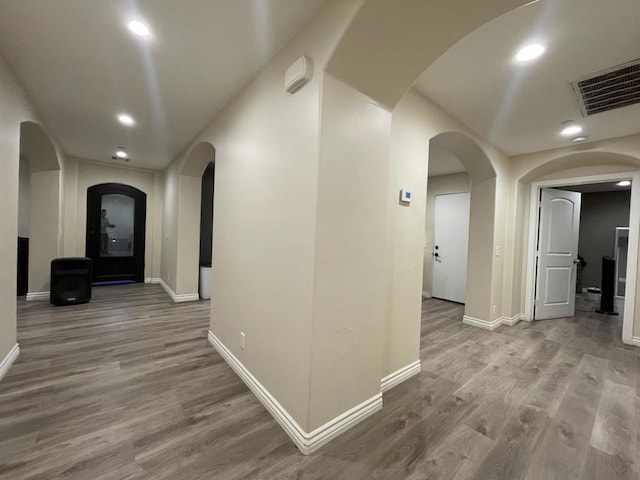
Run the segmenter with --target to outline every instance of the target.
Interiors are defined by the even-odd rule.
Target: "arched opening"
[[[552,190],[577,192],[581,195],[582,207],[580,211],[578,250],[579,257],[603,235],[608,237],[601,249],[601,254],[614,260],[615,272],[624,271],[621,296],[615,293],[617,297],[611,312],[620,313],[622,318],[620,325],[622,340],[629,344],[635,344],[634,338],[640,336],[640,328],[636,327],[633,321],[636,308],[639,223],[637,219],[640,214],[640,159],[626,155],[610,152],[579,152],[549,159],[531,168],[519,177],[517,189],[523,193],[518,197],[520,211],[528,211],[528,216],[523,216],[521,228],[524,232],[521,248],[524,253],[522,261],[525,321],[545,318],[540,306],[543,302],[540,298],[539,275],[541,254],[537,239],[544,226],[540,198],[544,191]],[[600,307],[600,293],[586,303],[583,295],[581,306],[579,300],[572,298],[576,311],[583,307],[593,312]],[[613,195],[625,196],[617,183],[624,180],[631,180],[631,191],[621,200],[623,204],[620,208],[612,200]],[[598,272],[598,280],[606,281],[599,268],[600,258],[593,257],[586,263],[586,267]],[[619,243],[616,237],[619,229],[624,230],[624,254],[619,258]],[[626,226],[624,219],[613,221],[622,225],[617,227],[609,225],[603,232],[611,217],[627,217]],[[585,284],[570,292],[578,297],[589,287]],[[585,224],[590,221],[598,222],[591,234]],[[591,204],[598,199],[596,214],[591,214]],[[619,283],[610,285],[617,292]],[[601,288],[604,295],[604,285],[598,284],[597,288]],[[614,326],[615,322],[607,320],[607,324]],[[590,207],[586,214],[585,205]],[[607,198],[597,198],[606,194]],[[625,212],[616,212],[616,208]]]
[[[200,298],[205,299],[209,299],[211,295],[212,261],[213,229],[213,207],[215,170],[213,162],[210,162],[202,175],[200,223],[200,244],[199,255],[200,275],[199,290]]]
[[[464,322],[487,328],[493,328],[492,315],[492,294],[495,202],[496,194],[496,173],[488,157],[475,141],[466,135],[458,132],[446,132],[437,135],[429,141],[429,167],[439,174],[430,176],[427,191],[427,208],[425,231],[426,245],[424,261],[423,291],[434,297],[464,304]]]
[[[190,150],[181,166],[179,174],[178,215],[180,224],[178,230],[176,252],[177,258],[175,284],[175,293],[182,298],[187,298],[191,300],[209,296],[204,290],[211,287],[214,266],[206,267],[212,264],[213,208],[213,185],[214,175],[215,149],[209,142],[200,142]],[[202,272],[205,281],[201,281],[201,266],[205,267]]]
[[[97,285],[144,282],[147,214],[146,210],[147,196],[144,192],[131,186],[117,183],[107,183],[90,186],[87,190],[86,230],[85,255],[93,260],[92,281]]]
[[[60,164],[56,150],[47,133],[36,123],[28,121],[20,124],[20,166],[18,222],[20,226],[19,234],[22,250],[19,256],[27,266],[27,300],[48,299],[50,284],[50,261],[60,255],[60,209],[61,189]],[[24,269],[19,273],[24,283]]]

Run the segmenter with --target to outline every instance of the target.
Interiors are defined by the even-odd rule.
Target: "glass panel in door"
[[[135,208],[135,201],[132,197],[121,194],[107,194],[102,196],[101,203],[101,217],[100,232],[101,236],[100,249],[100,257],[109,256],[128,257],[133,256],[134,246],[134,230]]]

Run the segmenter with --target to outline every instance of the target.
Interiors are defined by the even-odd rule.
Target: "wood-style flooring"
[[[22,354],[0,385],[0,480],[34,479],[115,480],[166,479],[191,480],[355,479],[599,480],[640,478],[640,350],[620,343],[621,319],[590,313],[586,307],[573,318],[503,326],[491,333],[461,324],[462,306],[430,299],[422,303],[422,373],[384,394],[384,409],[306,458],[302,456],[277,424],[207,342],[209,302],[173,304],[157,284],[95,288],[91,304],[55,308],[43,302],[19,302],[18,335]]]

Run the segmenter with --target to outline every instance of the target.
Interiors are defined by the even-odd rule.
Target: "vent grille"
[[[617,66],[602,72],[597,73],[571,83],[584,117],[634,104],[640,103],[640,59],[625,64]]]

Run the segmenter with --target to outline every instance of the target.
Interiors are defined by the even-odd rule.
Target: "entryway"
[[[93,283],[101,283],[144,282],[145,231],[146,209],[146,194],[131,186],[115,183],[106,183],[87,188],[86,256],[93,260]]]
[[[533,183],[531,189],[530,225],[525,319],[534,320],[569,318],[575,315],[577,297],[582,309],[600,309],[600,293],[605,301],[617,292],[618,300],[602,310],[606,313],[623,315],[623,341],[632,344],[632,329],[638,249],[638,224],[629,220],[637,217],[640,206],[637,172],[552,180]],[[612,275],[604,279],[601,266],[612,269]],[[586,291],[588,287],[598,295],[589,295]],[[577,280],[579,269],[582,277],[579,286]]]

